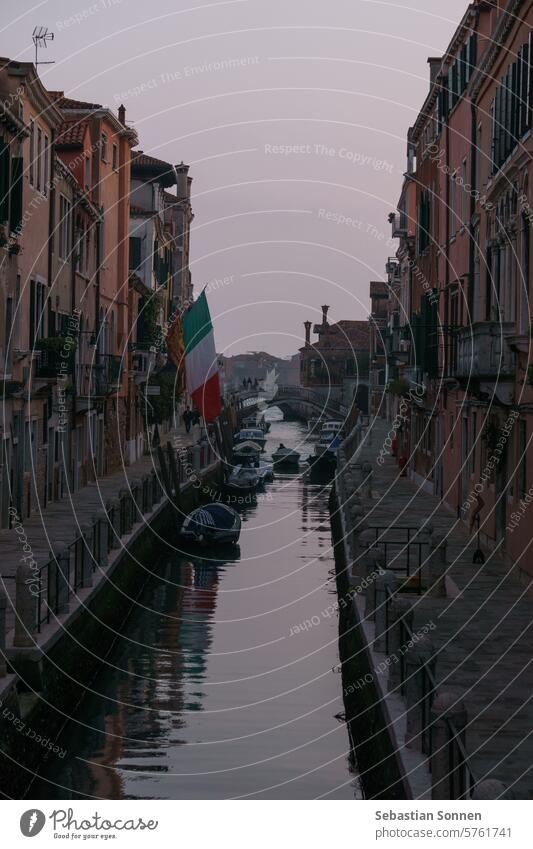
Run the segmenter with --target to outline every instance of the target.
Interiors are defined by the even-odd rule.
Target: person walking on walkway
[[[188,406],[182,416],[186,431],[186,433],[189,433],[191,428],[191,424],[193,420],[193,415]]]

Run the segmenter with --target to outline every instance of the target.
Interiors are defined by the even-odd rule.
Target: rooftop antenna
[[[54,33],[48,31],[47,27],[38,26],[35,27],[32,35],[32,39],[35,46],[35,66],[46,64],[54,64],[54,61],[48,61],[38,62],[38,52],[39,48],[47,49],[47,42],[54,40]]]

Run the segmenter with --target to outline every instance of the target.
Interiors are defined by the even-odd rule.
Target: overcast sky
[[[123,101],[146,151],[170,161],[190,163],[193,182],[192,274],[197,294],[207,283],[218,349],[228,354],[263,349],[288,356],[301,345],[304,319],[318,320],[321,303],[331,304],[330,319],[363,319],[367,317],[369,280],[383,278],[385,258],[395,252],[386,215],[395,207],[405,166],[406,132],[423,102],[429,83],[428,55],[441,55],[467,6],[466,0],[348,0],[233,0],[204,3],[199,0],[45,0],[37,3],[2,0],[1,54],[28,61],[33,60],[32,30],[37,23],[54,31],[55,39],[42,59],[54,59],[56,64],[39,68],[46,86],[115,108]]]

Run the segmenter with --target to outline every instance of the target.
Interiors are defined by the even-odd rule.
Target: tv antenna
[[[48,31],[48,27],[36,26],[33,31],[32,38],[35,48],[35,66],[46,64],[54,64],[54,61],[46,61],[38,62],[38,52],[39,48],[47,49],[47,41],[54,41],[54,33]]]

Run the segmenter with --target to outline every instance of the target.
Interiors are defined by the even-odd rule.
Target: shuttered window
[[[11,176],[10,199],[10,230],[13,232],[20,229],[22,222],[23,190],[23,161],[22,157],[13,157],[11,163]]]

